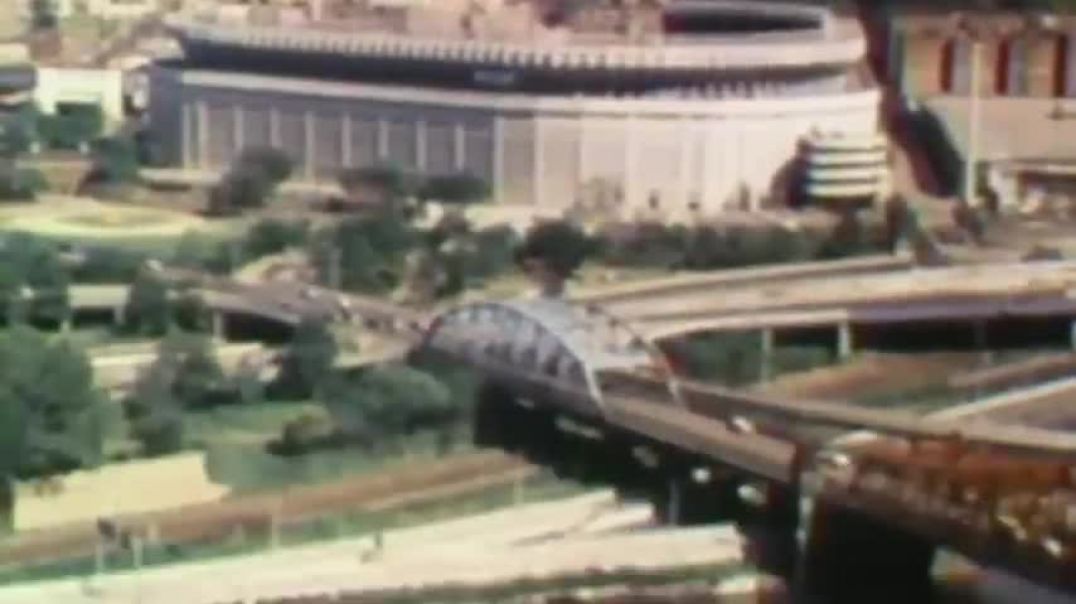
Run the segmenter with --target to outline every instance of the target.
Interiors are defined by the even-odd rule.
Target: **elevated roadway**
[[[608,311],[635,325],[650,338],[658,339],[704,331],[740,330],[845,325],[951,321],[1013,317],[1076,317],[1076,262],[1065,261],[933,268],[917,268],[885,274],[823,276],[818,278],[718,290],[706,285],[680,291],[671,296],[620,299],[604,304]]]

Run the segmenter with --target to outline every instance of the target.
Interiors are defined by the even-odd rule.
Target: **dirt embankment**
[[[539,469],[518,459],[496,452],[480,452],[456,455],[439,461],[410,464],[390,471],[322,485],[291,488],[287,490],[236,496],[215,503],[192,506],[157,513],[114,519],[120,532],[141,536],[152,542],[179,545],[224,539],[238,531],[267,533],[272,527],[313,520],[319,517],[358,511],[381,511],[476,492],[534,475]],[[99,538],[97,526],[88,524],[26,533],[0,542],[0,566],[38,563],[92,555]]]

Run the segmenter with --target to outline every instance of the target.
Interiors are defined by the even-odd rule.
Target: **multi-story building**
[[[934,164],[952,164],[947,171],[958,176],[948,179],[959,185],[967,181],[967,174],[975,174],[974,190],[998,201],[1001,206],[1017,207],[1026,200],[1059,193],[1070,200],[1076,190],[1076,70],[1076,16],[1027,12],[953,12],[909,10],[888,17],[886,73],[909,107],[921,108],[944,137],[933,146],[953,149],[951,162],[940,158]],[[976,164],[973,172],[962,171],[964,161]]]
[[[717,212],[783,202],[788,190],[787,167],[796,162],[803,139],[812,133],[871,136],[877,132],[880,94],[858,70],[867,49],[860,27],[822,8],[761,2],[671,0],[636,19],[591,13],[551,25],[531,3],[489,1],[479,11],[450,12],[444,3],[418,3],[363,12],[362,3],[353,3],[346,19],[337,8],[322,6],[320,18],[288,9],[275,17],[263,6],[224,18],[176,19],[170,25],[186,51],[184,60],[159,64],[151,73],[151,126],[164,163],[195,171],[223,170],[244,146],[269,145],[287,150],[307,180],[332,180],[342,167],[387,163],[425,173],[468,172],[489,180],[498,202],[567,207],[602,203],[621,215],[656,211],[668,215]],[[601,28],[603,17],[619,26]]]
[[[968,94],[971,83],[972,45],[979,45],[981,71],[979,79],[979,93],[983,96],[1046,97],[1076,97],[1076,16],[1035,13],[957,13],[917,12],[890,19],[888,71],[903,94],[915,97]]]

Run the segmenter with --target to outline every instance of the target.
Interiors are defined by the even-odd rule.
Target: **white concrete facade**
[[[58,105],[66,103],[99,105],[107,124],[116,124],[124,119],[124,73],[118,69],[95,69],[42,67],[37,70],[37,84],[33,94],[34,102],[45,113],[51,114],[56,112]]]
[[[592,204],[595,190],[623,216],[655,211],[671,216],[685,211],[719,212],[730,207],[757,207],[771,196],[784,169],[795,159],[800,140],[812,132],[872,135],[878,131],[879,93],[873,90],[790,97],[705,99],[564,97],[435,90],[208,71],[158,68],[152,72],[151,123],[162,162],[193,170],[222,170],[243,146],[269,145],[288,150],[299,166],[298,173],[310,180],[332,180],[342,167],[385,163],[436,174],[463,170],[490,180],[498,202],[563,207]]]

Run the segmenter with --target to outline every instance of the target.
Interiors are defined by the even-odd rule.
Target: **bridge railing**
[[[1031,578],[1071,589],[1076,588],[1076,469],[1069,460],[988,451],[963,443],[933,441],[914,443],[885,440],[870,441],[820,463],[817,483],[811,486],[824,498],[878,515],[951,546],[979,560],[1001,564]]]

